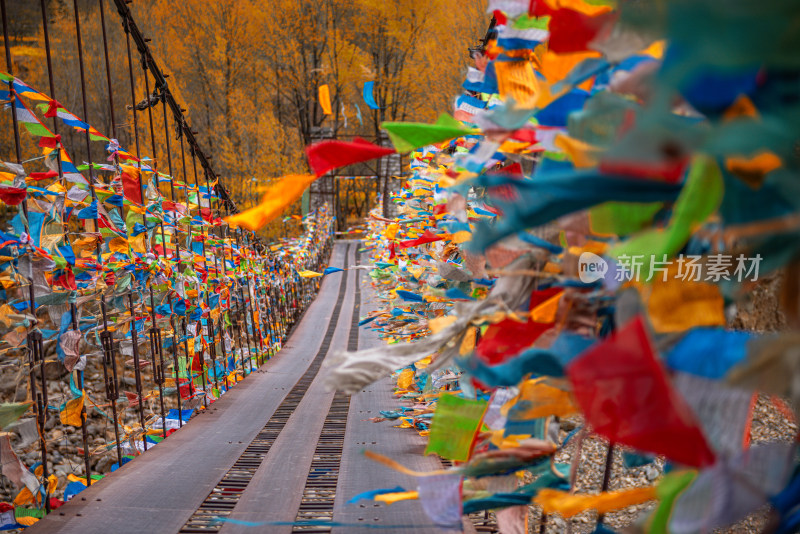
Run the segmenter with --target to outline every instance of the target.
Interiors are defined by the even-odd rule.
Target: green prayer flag
[[[36,122],[28,122],[20,121],[25,127],[31,135],[39,137],[52,137],[52,134],[48,131],[46,127],[40,123]]]
[[[549,26],[550,18],[549,16],[538,17],[530,16],[525,13],[512,22],[512,27],[519,30],[535,28],[538,29],[547,30]]]
[[[130,229],[132,229],[136,223],[142,223],[142,218],[141,214],[133,210],[129,210],[126,216],[125,225]]]
[[[431,426],[428,445],[425,452],[426,455],[435,453],[444,458],[459,461],[468,461],[475,436],[479,429],[487,405],[486,401],[466,399],[452,394],[443,394],[438,401]]]
[[[626,236],[641,230],[651,222],[653,217],[662,207],[663,203],[637,203],[615,202],[606,202],[590,209],[590,216],[592,231],[601,234],[614,234],[620,236]]]
[[[187,357],[179,356],[178,359],[178,374],[181,379],[187,375],[188,359]]]
[[[666,475],[658,484],[656,490],[659,500],[659,504],[656,510],[651,517],[647,526],[646,534],[667,534],[670,516],[674,503],[679,496],[693,481],[697,475],[697,471],[684,471],[682,472],[673,472]]]
[[[44,517],[44,509],[33,509],[17,506],[14,510],[15,518],[30,517],[34,517],[40,519]]]
[[[634,236],[627,241],[613,248],[610,253],[612,257],[619,258],[623,256],[644,258],[643,273],[647,274],[647,282],[651,279],[654,271],[651,267],[651,261],[662,261],[664,256],[670,257],[677,253],[686,243],[696,227],[705,221],[720,205],[724,190],[722,174],[718,165],[713,158],[703,155],[695,158],[684,186],[674,206],[672,216],[666,228],[648,230]]]
[[[416,149],[432,144],[443,142],[458,137],[470,134],[477,133],[477,131],[467,128],[447,113],[443,113],[435,124],[431,124],[407,122],[385,122],[380,125],[387,132],[397,152],[410,152]]]
[[[27,411],[31,404],[31,402],[26,402],[22,403],[4,403],[0,404],[0,428],[4,429],[13,422],[17,420]]]

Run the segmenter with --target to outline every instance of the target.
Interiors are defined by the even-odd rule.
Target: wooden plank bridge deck
[[[388,377],[351,397],[324,391],[322,361],[339,350],[372,347],[381,342],[373,332],[358,329],[358,317],[370,308],[371,289],[362,285],[363,271],[352,270],[324,277],[319,294],[293,332],[282,351],[164,441],[89,488],[27,530],[32,534],[57,532],[67,534],[183,533],[326,532],[349,533],[374,532],[373,528],[353,526],[368,523],[376,526],[405,525],[381,532],[439,532],[425,516],[418,501],[402,501],[389,507],[368,501],[347,505],[348,499],[361,492],[400,485],[407,489],[416,489],[415,478],[394,472],[367,459],[360,453],[365,447],[389,455],[412,469],[423,471],[441,468],[438,458],[422,456],[424,442],[413,432],[397,430],[366,420],[398,406]],[[330,265],[344,267],[357,264],[357,242],[337,242]],[[331,519],[350,527],[279,525],[273,523]]]

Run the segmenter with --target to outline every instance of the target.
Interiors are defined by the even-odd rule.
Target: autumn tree
[[[450,111],[467,66],[466,48],[484,34],[487,23],[486,0],[467,0],[455,4],[446,0],[277,0],[267,3],[254,0],[155,0],[130,4],[135,17],[163,71],[169,75],[169,89],[187,111],[188,120],[205,150],[214,156],[213,166],[234,198],[244,208],[256,202],[273,177],[306,169],[302,148],[326,130],[336,136],[378,137],[381,120],[433,120],[441,111]],[[126,36],[114,4],[109,0],[81,0],[77,1],[83,36],[88,122],[132,150],[138,136],[141,154],[151,157],[160,170],[167,170],[163,112],[159,105],[137,112],[138,130],[133,127],[133,104],[146,100],[145,75],[135,48],[132,52],[135,94],[131,97]],[[73,1],[49,0],[50,32],[57,100],[77,114],[83,116]],[[49,92],[38,1],[7,0],[11,19],[17,21],[11,40],[15,74],[40,90]],[[79,135],[63,127],[65,145],[77,161],[106,159],[97,145],[89,155]],[[173,150],[173,174],[193,180],[191,162],[184,168],[178,150],[174,121],[168,120]],[[101,1],[105,7],[113,109],[110,104],[99,11]],[[375,81],[375,98],[381,110],[369,111],[361,95],[365,81]],[[6,160],[12,153],[10,122],[5,118],[0,146]],[[319,86],[329,86],[333,113],[325,116],[318,100]],[[283,229],[273,225],[266,233],[276,236]],[[148,125],[151,113],[155,124],[152,136]],[[360,203],[370,197],[353,193]],[[148,78],[150,92],[154,90],[152,78]],[[112,128],[112,110],[117,128]],[[362,187],[355,182],[346,187]]]

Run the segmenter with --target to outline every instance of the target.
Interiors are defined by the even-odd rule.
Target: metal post
[[[14,134],[15,146],[16,163],[20,164],[22,160],[20,138],[19,126],[17,122],[16,101],[16,96],[13,87],[13,82],[9,80],[8,86],[11,96],[12,122]],[[0,0],[0,11],[2,16],[3,32],[5,51],[6,67],[9,74],[13,75],[13,65],[11,57],[8,33],[6,6],[5,0]]]
[[[108,329],[105,297],[101,295],[101,309],[103,324],[103,330],[100,335],[103,352],[103,364],[104,380],[106,392],[106,398],[111,404],[118,460],[119,467],[122,467],[122,456],[119,432],[119,426],[117,410],[117,400],[119,397],[119,386],[113,338],[112,334]]]
[[[81,91],[84,121],[88,122],[88,109],[86,95],[85,72],[82,45],[82,36],[80,22],[80,15],[77,0],[73,0],[73,5],[75,18],[76,34],[76,41],[78,52],[80,78],[81,82]],[[91,484],[90,464],[87,443],[88,439],[86,415],[85,405],[82,409],[81,429],[84,452],[84,460],[86,472],[87,486]],[[85,136],[87,155],[87,160],[89,163],[89,185],[91,197],[93,202],[97,202],[97,197],[95,189],[95,179],[91,149],[91,142],[89,130],[85,129]],[[78,331],[76,312],[74,303],[71,303],[71,309],[73,316],[73,329]],[[100,245],[98,244],[95,251],[97,259],[98,265],[101,263],[101,254]],[[83,372],[79,370],[79,379],[83,389]],[[95,233],[99,231],[99,224],[95,221],[93,225]]]
[[[133,291],[129,291],[128,296],[129,310],[131,318],[131,334],[134,365],[134,370],[136,389],[138,400],[138,411],[140,423],[143,432],[142,437],[144,450],[147,450],[146,432],[145,423],[143,402],[141,370],[138,348],[138,336],[136,328],[136,314],[133,299]]]
[[[615,447],[613,442],[609,442],[605,462],[601,492],[605,492],[608,490],[613,467],[614,451]],[[599,515],[597,524],[602,525],[604,521],[604,515]]]
[[[31,395],[34,400],[36,417],[40,439],[41,460],[43,469],[42,474],[42,484],[45,489],[44,503],[46,512],[50,512],[49,493],[49,472],[47,460],[47,447],[45,431],[47,416],[48,399],[46,377],[46,366],[42,341],[42,333],[38,330],[34,330],[28,336],[29,350],[30,381]],[[36,389],[35,371],[37,366],[40,374],[41,392]],[[34,288],[31,284],[31,294]]]

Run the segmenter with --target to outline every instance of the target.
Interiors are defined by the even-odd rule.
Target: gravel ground
[[[54,495],[60,498],[67,483],[67,475],[85,476],[82,433],[80,427],[65,426],[60,424],[57,413],[50,411],[46,425],[47,435],[49,472],[59,477],[59,491]],[[113,428],[109,419],[87,402],[87,419],[88,449],[94,453],[89,457],[93,475],[109,473],[116,460],[116,449],[105,451],[101,446],[115,440]],[[12,432],[11,443],[13,449],[24,463],[29,466],[40,460],[39,436],[26,440],[23,426],[34,420],[30,412],[8,430]],[[0,374],[0,395],[4,402],[24,401],[27,393],[26,382],[28,376],[17,376],[20,365],[16,363],[4,369]],[[123,391],[135,392],[135,382],[132,367],[119,365],[120,395],[118,408],[125,424],[138,423],[138,410],[130,405]],[[111,413],[110,406],[105,399],[105,389],[102,370],[95,367],[93,363],[89,364],[85,377],[85,384],[92,400],[98,403],[99,409]],[[68,382],[59,377],[59,371],[53,366],[53,373],[48,369],[48,376],[55,378],[48,381],[48,405],[59,406],[71,397]],[[18,492],[5,477],[0,477],[0,501],[10,502]],[[145,399],[145,417],[161,412],[157,398]],[[175,393],[165,396],[165,410],[177,407]],[[145,387],[153,386],[149,367],[145,367],[142,372]]]
[[[764,396],[760,396],[755,407],[751,432],[752,444],[793,440],[798,430],[796,422],[788,419]],[[598,493],[601,487],[607,452],[607,442],[594,436],[583,441],[580,466],[576,480],[576,490],[581,493]],[[623,465],[623,447],[616,447],[608,489],[616,490],[653,485],[663,473],[664,459],[659,457],[652,463],[641,467],[627,468]],[[568,521],[558,516],[548,517],[544,533],[551,534],[571,533],[576,534],[587,534],[592,532],[597,522],[597,515],[594,511],[577,515]],[[608,514],[605,518],[605,525],[619,532],[639,532],[636,526],[637,520],[646,518],[656,505],[654,501]],[[769,513],[769,507],[765,507],[744,520],[718,532],[728,534],[758,533],[762,531]],[[570,463],[576,453],[576,443],[574,439],[557,455],[556,460],[561,463]],[[529,533],[540,533],[540,510],[531,505],[529,515]],[[562,421],[562,438],[571,430],[581,423],[579,416]]]

